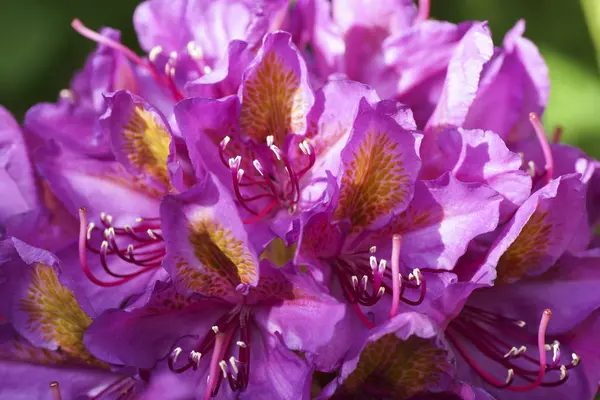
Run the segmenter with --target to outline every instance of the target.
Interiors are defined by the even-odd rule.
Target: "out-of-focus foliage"
[[[551,102],[545,117],[546,126],[550,130],[559,124],[563,126],[565,140],[580,145],[590,154],[600,158],[600,114],[597,109],[600,102],[600,81],[591,34],[600,44],[600,1],[594,0],[570,1],[559,0],[432,0],[432,14],[434,18],[456,21],[472,19],[488,20],[496,43],[500,43],[505,32],[521,17],[527,20],[526,35],[539,46],[549,65],[552,82]],[[4,2],[0,7],[0,101],[20,118],[29,106],[36,102],[54,100],[60,89],[67,86],[72,72],[83,64],[86,56],[96,45],[76,34],[70,27],[71,20],[77,17],[94,29],[107,25],[120,29],[125,43],[135,49],[138,49],[131,23],[131,16],[138,0],[105,0],[101,2],[86,2],[75,0],[65,0],[50,2],[43,0],[20,0],[12,2]],[[589,31],[580,5],[585,7],[591,24]]]

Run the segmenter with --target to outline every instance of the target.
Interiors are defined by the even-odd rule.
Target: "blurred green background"
[[[565,140],[583,147],[589,154],[600,158],[600,80],[593,44],[579,0],[432,0],[432,17],[458,22],[467,19],[488,20],[496,43],[500,44],[505,33],[520,17],[527,20],[526,35],[538,45],[550,68],[552,87],[550,104],[544,122],[549,130],[560,124],[564,127]],[[20,0],[4,3],[0,8],[0,102],[20,119],[29,106],[39,101],[55,101],[59,90],[68,86],[72,72],[82,66],[88,52],[94,50],[95,44],[81,37],[70,28],[70,21],[77,16],[87,25],[95,29],[101,26],[111,26],[122,30],[124,42],[136,51],[138,48],[131,21],[132,13],[138,2],[134,0],[108,0],[100,1],[62,0],[51,2],[44,0]],[[592,9],[588,14],[600,17],[600,0],[581,0]],[[600,40],[600,21],[592,25],[592,30]]]

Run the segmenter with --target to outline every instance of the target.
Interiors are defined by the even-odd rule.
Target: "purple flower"
[[[205,400],[220,391],[227,393],[226,399],[238,391],[242,397],[253,398],[261,392],[279,398],[302,398],[311,372],[310,364],[289,349],[311,353],[332,339],[335,323],[343,316],[344,307],[322,291],[321,287],[305,276],[292,274],[288,268],[276,268],[266,259],[260,263],[232,200],[219,184],[209,178],[204,184],[178,196],[166,197],[161,208],[167,251],[164,266],[171,274],[172,283],[157,282],[149,294],[149,299],[139,298],[144,307],[133,306],[125,310],[111,310],[96,319],[86,334],[85,343],[93,354],[112,363],[150,368],[168,355],[167,364],[172,372],[180,375],[176,380],[180,389],[185,388],[190,393],[204,393]]]
[[[451,284],[443,295],[435,300],[430,315],[438,314],[434,319],[443,326],[448,325],[444,333],[459,356],[459,376],[475,385],[482,385],[500,398],[502,393],[525,393],[523,398],[543,397],[563,390],[553,387],[564,384],[566,392],[577,393],[579,398],[591,398],[591,384],[585,383],[588,379],[595,384],[597,355],[590,354],[591,369],[570,370],[579,364],[578,354],[587,349],[585,332],[587,325],[594,323],[593,312],[600,304],[592,292],[583,287],[583,271],[593,280],[593,262],[584,262],[588,256],[577,257],[569,254],[585,249],[590,238],[585,210],[584,188],[577,174],[561,176],[536,192],[522,204],[511,219],[500,228],[495,240],[480,258],[473,252],[461,261],[456,269],[459,274],[459,281]],[[564,348],[575,354],[568,361],[564,361]],[[548,361],[546,351],[553,351],[552,362]],[[565,206],[575,211],[568,214],[564,212]],[[561,342],[548,342],[546,336]],[[580,312],[571,312],[575,304]],[[559,358],[563,347],[563,361]]]
[[[190,157],[197,171],[211,170],[236,198],[242,209],[245,223],[267,222],[274,233],[285,239],[293,221],[303,212],[315,207],[329,196],[327,174],[336,175],[339,169],[339,153],[347,141],[362,96],[374,102],[378,100],[373,91],[363,85],[346,81],[332,82],[313,94],[309,85],[304,61],[290,42],[290,35],[282,32],[267,35],[259,52],[245,72],[238,96],[232,96],[217,100],[197,98],[182,101],[176,108],[177,123],[189,147]],[[395,111],[400,119],[408,114],[405,109]]]
[[[58,261],[53,255],[43,250],[31,247],[13,237],[0,241],[0,315],[5,316],[0,326],[0,347],[2,354],[0,365],[4,381],[0,387],[0,396],[7,398],[34,397],[75,398],[84,394],[93,399],[107,398],[119,392],[130,396],[145,385],[139,375],[130,369],[112,371],[108,364],[95,358],[83,345],[84,332],[93,321],[80,306],[79,301],[71,290],[62,283],[63,277],[58,270]]]

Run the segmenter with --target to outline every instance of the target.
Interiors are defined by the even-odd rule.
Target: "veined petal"
[[[390,218],[390,213],[403,211],[412,198],[416,178],[421,162],[416,153],[415,138],[412,133],[403,129],[390,117],[372,109],[366,100],[362,100],[359,114],[354,124],[351,138],[342,152],[343,172],[341,178],[339,199],[334,214],[336,220],[349,219],[353,232],[368,227],[374,228],[387,223]]]
[[[410,0],[384,0],[374,4],[366,0],[333,0],[333,18],[342,29],[346,32],[353,27],[359,25],[381,29],[387,31],[388,34],[394,34],[402,31],[410,27],[413,23],[416,16],[417,12],[414,2]]]
[[[101,125],[106,133],[111,139],[111,146],[117,160],[132,174],[155,182],[166,191],[171,187],[171,182],[168,164],[175,163],[175,145],[169,125],[158,111],[139,98],[135,97],[126,91],[119,91],[107,97],[108,109],[101,119]]]
[[[583,187],[577,175],[573,174],[560,177],[536,192],[520,207],[490,248],[486,261],[489,265],[497,265],[497,277],[496,284],[510,283],[525,276],[538,275],[550,268],[564,252],[570,249],[572,243],[583,243],[573,237],[583,235],[590,236],[587,226],[587,220],[585,212],[585,199]],[[571,212],[564,212],[567,206]]]
[[[242,85],[240,89],[241,106],[240,115],[240,128],[241,134],[260,143],[264,143],[268,136],[273,136],[275,145],[282,146],[288,134],[304,134],[306,130],[306,116],[314,101],[313,94],[308,82],[306,66],[302,58],[291,42],[291,36],[284,32],[276,32],[266,36],[263,43],[255,59],[245,71]]]
[[[242,295],[235,290],[239,285],[256,286],[258,282],[258,263],[257,256],[249,243],[248,235],[238,214],[235,204],[220,184],[209,177],[204,184],[195,187],[182,195],[166,197],[161,206],[162,227],[166,242],[167,254],[163,265],[171,275],[178,286],[185,293],[198,293],[230,300],[234,302]]]

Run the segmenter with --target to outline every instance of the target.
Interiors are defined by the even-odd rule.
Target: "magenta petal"
[[[555,263],[562,254],[568,250],[582,250],[580,246],[590,240],[590,234],[587,227],[587,216],[585,212],[585,197],[584,188],[576,174],[559,177],[536,192],[520,207],[492,245],[487,256],[486,263],[490,265],[497,265],[498,277],[496,284],[512,282],[522,277],[536,275],[544,272]],[[565,207],[572,211],[566,214]],[[573,247],[575,243],[579,248]]]
[[[529,120],[529,113],[534,112],[539,115],[543,113],[548,101],[550,86],[548,69],[536,46],[530,41],[522,36],[526,26],[524,20],[520,20],[506,35],[503,46],[499,53],[491,62],[482,76],[482,83],[465,122],[464,126],[468,128],[479,128],[494,131],[509,143],[525,139],[534,135]]]
[[[483,65],[493,56],[493,45],[488,28],[485,24],[476,24],[465,34],[456,48],[448,66],[448,70],[443,90],[438,104],[427,124],[426,130],[437,131],[442,128],[450,126],[457,127],[462,126],[476,94]]]
[[[235,303],[240,300],[241,294],[235,289],[240,285],[255,287],[258,283],[259,272],[257,255],[237,211],[237,207],[223,187],[210,176],[205,182],[178,196],[166,196],[161,206],[162,225],[167,251],[163,265],[170,274],[178,287],[185,293],[195,293],[222,298]]]

